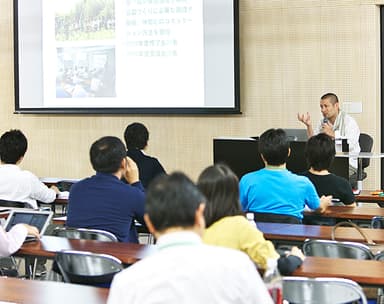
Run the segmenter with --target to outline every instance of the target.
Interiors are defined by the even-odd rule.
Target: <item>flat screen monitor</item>
[[[290,141],[307,141],[308,138],[307,131],[306,129],[283,129],[285,132],[287,136]]]
[[[240,179],[245,174],[263,168],[264,164],[261,158],[258,147],[258,137],[252,138],[218,138],[213,140],[213,147],[214,163],[226,163],[238,177]],[[300,173],[308,170],[308,167],[305,156],[305,141],[290,141],[291,153],[287,161],[287,169],[294,173]],[[330,172],[342,177],[349,179],[349,163],[348,158],[336,157],[331,165]]]
[[[239,79],[239,47],[238,30],[239,0],[233,0],[60,0],[13,0],[14,8],[15,113],[92,113],[193,114],[240,114]]]
[[[233,172],[237,175],[239,179],[245,174],[263,168],[264,164],[261,158],[258,148],[258,139],[254,138],[219,138],[213,140],[213,147],[214,163],[223,163],[229,166]]]

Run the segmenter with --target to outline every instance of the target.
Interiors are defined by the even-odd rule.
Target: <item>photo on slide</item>
[[[101,97],[116,97],[115,82],[115,50],[114,46],[100,45],[96,46],[72,47],[63,47],[57,48],[57,62],[56,85],[56,98],[78,98]]]
[[[96,40],[113,39],[115,36],[115,0],[109,0],[88,1],[82,0],[58,0],[55,4],[55,33],[56,41],[73,41]]]

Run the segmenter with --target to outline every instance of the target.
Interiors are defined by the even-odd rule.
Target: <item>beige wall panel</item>
[[[342,101],[358,101],[363,103],[363,114],[353,114],[363,131],[373,135],[376,149],[380,147],[380,122],[378,112],[380,108],[379,79],[379,40],[378,31],[379,9],[374,5],[339,5],[324,5],[316,6],[300,5],[300,1],[290,1],[290,7],[272,8],[268,4],[264,10],[251,4],[249,10],[244,6],[242,10],[242,55],[249,60],[244,63],[242,76],[248,80],[242,88],[242,95],[247,94],[246,99],[250,101],[245,106],[246,115],[260,116],[259,122],[268,127],[279,125],[286,127],[301,127],[295,118],[295,113],[309,111],[314,121],[318,121],[321,117],[318,102],[321,95],[329,91],[337,93]],[[379,171],[378,161],[372,161],[377,165],[368,169],[370,178],[366,181],[367,186],[376,187],[380,184],[378,177]]]
[[[379,114],[380,110],[379,9],[375,4],[381,1],[281,0],[240,0],[241,107],[243,114],[230,116],[122,115],[13,115],[13,71],[12,0],[0,0],[0,106],[0,132],[13,128],[21,128],[27,135],[31,146],[22,165],[40,176],[56,176],[80,178],[93,173],[88,157],[89,145],[103,135],[115,135],[122,138],[125,126],[134,121],[140,121],[147,125],[150,131],[150,140],[147,152],[159,158],[168,171],[183,170],[195,179],[203,168],[212,163],[212,138],[220,136],[254,136],[271,127],[300,128],[301,124],[296,119],[296,112],[310,111],[315,122],[320,118],[319,97],[327,91],[335,91],[342,101],[361,101],[363,105],[363,114],[353,114],[363,131],[372,134],[375,139],[375,149],[379,151],[380,125]],[[365,185],[370,188],[380,187],[378,161],[373,161],[369,171],[369,177]]]

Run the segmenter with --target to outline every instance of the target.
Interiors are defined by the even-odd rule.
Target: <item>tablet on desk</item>
[[[27,224],[36,227],[39,231],[42,236],[47,228],[50,222],[54,212],[49,211],[27,210],[12,210],[9,215],[5,224],[5,230],[8,231],[15,225],[21,223]],[[27,236],[26,241],[32,241],[37,239],[33,236]]]

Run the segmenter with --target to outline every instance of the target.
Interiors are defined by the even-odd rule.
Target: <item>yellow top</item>
[[[205,230],[203,237],[203,241],[208,244],[232,248],[240,250],[244,252],[256,263],[259,268],[266,269],[268,259],[279,259],[279,254],[275,251],[273,243],[264,239],[263,233],[251,225],[247,219],[243,216],[239,215],[240,216],[231,216],[225,217],[212,224],[210,227]]]

